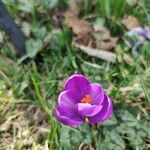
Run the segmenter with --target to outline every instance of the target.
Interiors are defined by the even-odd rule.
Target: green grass
[[[98,150],[122,150],[126,149],[145,150],[150,148],[149,117],[148,113],[150,108],[149,106],[150,102],[150,51],[149,53],[150,46],[149,41],[139,48],[140,53],[138,57],[133,56],[130,48],[124,43],[126,42],[120,40],[115,49],[118,58],[115,64],[109,63],[96,58],[89,57],[81,51],[77,51],[71,43],[73,38],[72,32],[64,24],[60,27],[55,25],[56,23],[51,14],[54,10],[55,7],[62,8],[66,8],[67,4],[67,1],[62,1],[53,8],[47,7],[39,1],[36,4],[33,0],[31,3],[24,2],[32,8],[27,10],[27,6],[22,7],[20,0],[16,0],[16,4],[7,0],[5,2],[8,9],[12,16],[20,20],[20,27],[23,21],[27,22],[29,26],[31,34],[27,39],[27,46],[29,53],[33,58],[28,64],[18,64],[19,60],[16,58],[14,50],[7,36],[3,35],[5,43],[0,46],[0,105],[0,139],[2,135],[1,130],[1,126],[7,119],[7,117],[13,115],[14,111],[13,106],[20,102],[34,105],[42,110],[47,115],[48,129],[49,131],[46,135],[43,141],[32,145],[29,149],[43,149],[38,147],[38,145],[47,145],[49,150],[72,150],[77,149],[82,143],[85,147],[91,145]],[[106,90],[107,94],[111,97],[114,103],[114,116],[109,120],[96,127],[92,127],[92,129],[86,124],[78,128],[72,128],[61,125],[54,117],[54,111],[58,95],[63,89],[64,80],[74,73],[81,73],[88,77],[92,82],[96,82],[102,84]],[[91,8],[90,1],[87,0],[81,13],[83,18],[91,14],[95,14],[95,18],[101,17],[106,19],[106,26],[110,29],[112,33],[124,39],[124,34],[126,30],[121,23],[122,18],[126,15],[133,15],[137,17],[141,25],[148,24],[150,7],[142,0],[133,6],[129,6],[124,0],[97,0]],[[7,97],[8,91],[12,90],[12,96],[14,98]],[[10,107],[9,113],[5,113],[6,106]],[[0,140],[0,150],[3,145]],[[4,103],[5,97],[9,100]],[[36,53],[30,53],[34,49]],[[20,147],[20,145],[16,143],[16,147]],[[40,53],[35,57],[37,51]],[[1,149],[6,149],[5,147]]]

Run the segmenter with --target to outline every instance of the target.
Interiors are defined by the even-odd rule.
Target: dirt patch
[[[10,112],[7,112],[9,117],[6,117],[4,122],[1,124],[0,129],[0,147],[5,150],[28,149],[46,149],[46,148],[48,144],[46,140],[47,136],[49,132],[48,126],[47,119],[43,112],[37,107],[32,105],[24,104],[16,104],[13,110],[14,110],[10,115]]]

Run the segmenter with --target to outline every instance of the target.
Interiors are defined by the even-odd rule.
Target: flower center
[[[90,95],[85,95],[85,97],[81,99],[81,102],[84,103],[89,103],[93,100],[92,99]]]

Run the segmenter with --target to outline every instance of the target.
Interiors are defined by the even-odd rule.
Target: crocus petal
[[[65,86],[65,90],[70,90],[74,92],[75,92],[78,97],[78,99],[81,99],[83,96],[83,91],[86,86],[90,84],[88,80],[83,76],[78,74],[74,74],[76,75],[73,75],[66,81]]]
[[[129,37],[130,36],[134,36],[139,35],[143,36],[144,30],[142,27],[136,27],[132,29],[128,32]]]
[[[97,114],[101,111],[102,107],[100,104],[100,106],[88,104],[89,103],[79,103],[78,102],[77,107],[79,114],[80,114],[84,117],[93,116]]]
[[[56,108],[57,112],[58,110],[61,116],[65,116],[71,119],[73,118],[73,121],[75,119],[76,120],[80,120],[80,119],[82,116],[78,114],[78,113],[75,109],[70,107],[71,108],[67,107],[60,107],[59,104]]]
[[[55,114],[56,117],[59,121],[65,125],[72,126],[72,127],[80,125],[84,122],[83,121],[82,119],[78,120],[74,120],[67,117],[68,116],[64,116],[58,111],[60,110],[56,109]]]
[[[98,123],[104,121],[109,118],[112,114],[113,110],[113,106],[112,102],[109,97],[105,95],[103,103],[101,104],[103,107],[101,111],[96,115],[91,117],[88,117],[88,119],[91,124]]]
[[[144,42],[146,37],[146,35],[143,28],[141,27],[138,27],[131,29],[128,33],[129,36],[135,36],[139,38],[139,40]]]
[[[145,27],[144,30],[145,37],[148,39],[150,39],[150,28],[149,27]]]
[[[84,95],[90,95],[90,96],[92,99],[91,104],[94,105],[100,105],[102,102],[104,98],[104,91],[100,84],[95,83],[91,83],[93,84],[90,84],[85,88]]]
[[[65,91],[61,92],[58,98],[58,102],[59,106],[64,107],[75,107],[75,103],[76,105],[79,101],[76,95],[73,91]]]

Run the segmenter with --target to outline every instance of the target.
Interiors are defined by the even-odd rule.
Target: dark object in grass
[[[11,41],[12,42],[14,46],[17,51],[18,55],[21,56],[25,55],[26,53],[25,38],[23,34],[19,29],[7,11],[4,5],[1,0],[0,1],[0,25],[4,30],[9,37],[10,37]]]

